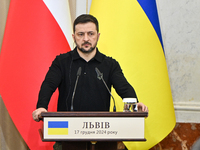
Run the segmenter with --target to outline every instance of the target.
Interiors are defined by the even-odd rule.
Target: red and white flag
[[[39,89],[48,69],[56,55],[70,51],[73,42],[72,37],[72,29],[71,20],[68,1],[66,0],[11,0],[7,20],[2,46],[0,58],[0,94],[13,121],[23,138],[31,150],[48,150],[52,149],[53,142],[42,142],[38,130],[40,127],[40,123],[34,122],[32,118],[32,112],[36,109],[36,105],[38,97]],[[49,111],[56,111],[57,101],[57,92],[52,97],[49,108]]]

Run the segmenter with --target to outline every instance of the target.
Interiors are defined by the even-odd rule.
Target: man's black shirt
[[[74,98],[74,111],[109,111],[110,103],[110,95],[105,86],[103,82],[97,78],[97,74],[95,70],[96,66],[102,74],[103,72],[103,77],[109,89],[113,86],[118,94],[121,98],[131,97],[136,98],[136,94],[133,88],[127,81],[123,74],[119,64],[116,60],[106,56],[97,50],[95,57],[88,62],[81,58],[78,53],[76,47],[74,50],[64,54],[57,56],[53,62],[43,82],[40,90],[37,108],[43,107],[47,109],[51,97],[54,91],[58,88],[59,92],[57,111],[70,111],[72,96],[77,76],[77,72],[79,67],[83,68],[82,69],[78,82]]]

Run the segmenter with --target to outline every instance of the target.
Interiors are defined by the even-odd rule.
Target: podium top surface
[[[67,111],[69,112],[44,112],[40,115],[43,117],[148,117],[148,112],[103,112],[93,111],[95,112],[91,111],[85,112],[71,111]]]

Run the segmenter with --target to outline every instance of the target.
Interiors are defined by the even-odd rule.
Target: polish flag
[[[31,150],[52,150],[54,142],[42,142],[38,130],[41,125],[32,119],[32,112],[36,109],[36,105],[41,84],[54,58],[61,53],[65,53],[71,50],[73,42],[72,37],[72,28],[68,0],[11,0],[2,46],[0,57],[0,94],[13,121],[16,127]],[[58,92],[56,92],[52,97],[48,111],[56,111]]]

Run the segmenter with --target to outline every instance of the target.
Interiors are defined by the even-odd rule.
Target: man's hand
[[[147,106],[142,103],[137,103],[138,112],[139,111],[148,112],[149,111]]]
[[[39,108],[35,110],[35,112],[34,110],[32,114],[33,120],[34,120],[38,122],[39,122],[39,118],[41,118],[41,114],[42,112],[46,112],[48,111],[44,108]]]

